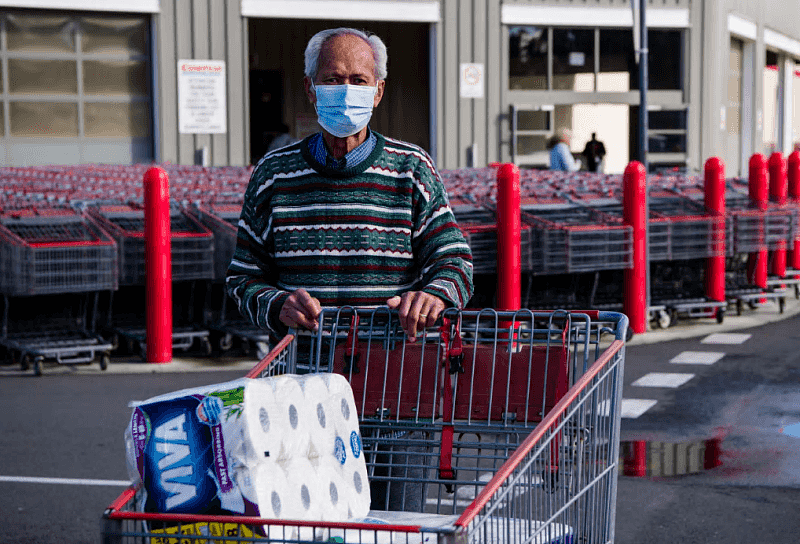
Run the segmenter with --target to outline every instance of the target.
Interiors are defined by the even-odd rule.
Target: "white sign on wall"
[[[462,63],[460,71],[461,72],[460,83],[460,96],[463,98],[484,98],[484,65],[481,63]]]
[[[179,133],[186,134],[210,134],[227,133],[226,95],[226,70],[224,61],[212,60],[179,60],[177,65],[178,71],[178,111]]]

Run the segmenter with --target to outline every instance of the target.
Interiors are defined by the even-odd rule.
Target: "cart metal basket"
[[[137,207],[126,205],[101,205],[90,208],[91,212],[116,240],[119,248],[120,285],[143,285],[145,281],[145,225],[144,210]],[[214,271],[214,235],[196,220],[181,210],[172,209],[170,215],[172,281],[213,279]]]
[[[242,316],[222,285],[220,289],[210,288],[206,301],[206,310],[210,318],[206,324],[214,333],[212,341],[223,352],[233,348],[234,338],[246,347],[246,351],[258,353],[259,360],[267,354],[270,341],[270,337],[268,332],[253,325]],[[235,250],[237,241],[238,222],[242,207],[241,201],[227,200],[220,202],[200,203],[189,210],[200,222],[214,234],[215,248],[214,277],[217,283],[223,283]]]
[[[414,342],[406,341],[393,310],[324,309],[317,332],[289,334],[247,376],[256,377],[292,372],[340,372],[349,378],[356,399],[374,506],[367,519],[342,522],[274,520],[259,518],[157,514],[137,511],[137,489],[128,489],[103,513],[103,542],[263,542],[266,534],[269,542],[458,542],[605,543],[614,541],[616,491],[619,457],[620,401],[627,323],[625,315],[609,312],[550,312],[446,311],[440,326],[423,331]]]
[[[523,198],[522,211],[522,222],[532,228],[530,267],[534,273],[545,274],[557,274],[626,269],[632,266],[632,228],[610,216],[571,202],[551,203],[543,204]]]
[[[10,296],[23,296],[113,290],[117,290],[117,247],[110,235],[87,217],[72,209],[64,207],[43,209],[31,208],[3,213],[0,217],[0,291]]]

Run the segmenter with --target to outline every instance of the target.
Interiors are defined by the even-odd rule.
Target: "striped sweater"
[[[348,305],[370,307],[384,305],[389,298],[410,290],[421,290],[442,298],[448,306],[464,307],[472,295],[472,259],[470,249],[456,223],[442,182],[429,156],[417,146],[384,137],[376,133],[378,143],[365,161],[342,170],[335,170],[318,163],[308,150],[308,139],[269,153],[257,164],[249,182],[239,223],[237,245],[226,279],[228,292],[236,302],[242,314],[256,325],[278,335],[286,332],[278,317],[282,304],[292,291],[303,287],[324,306]]]

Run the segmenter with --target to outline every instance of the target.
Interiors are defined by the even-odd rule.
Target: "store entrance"
[[[256,163],[268,148],[269,142],[279,134],[281,125],[285,124],[291,137],[299,139],[319,131],[314,109],[306,97],[303,84],[304,70],[304,50],[307,42],[316,32],[333,27],[352,27],[377,34],[386,43],[389,55],[386,89],[382,102],[374,111],[370,127],[383,135],[416,144],[426,150],[430,150],[430,118],[429,35],[431,26],[426,23],[408,23],[357,21],[338,21],[334,23],[318,20],[272,19],[249,19],[250,120],[251,162]]]
[[[250,127],[251,133],[250,146],[251,150],[250,157],[252,163],[257,162],[267,151],[270,145],[279,135],[288,131],[283,118],[283,77],[280,70],[251,70],[249,82],[250,100]]]

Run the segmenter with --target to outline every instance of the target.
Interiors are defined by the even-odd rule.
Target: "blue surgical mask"
[[[325,85],[315,86],[312,81],[312,87],[316,94],[316,109],[320,126],[334,136],[344,138],[356,134],[366,126],[371,118],[377,87],[373,86],[353,85],[346,84],[340,85]]]

